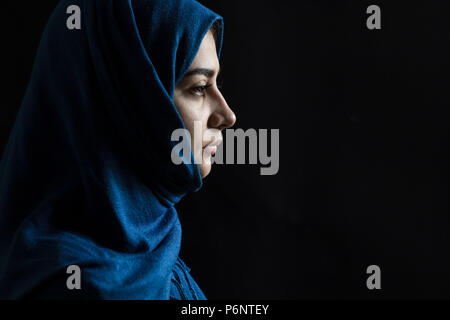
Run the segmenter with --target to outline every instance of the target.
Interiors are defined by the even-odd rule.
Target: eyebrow
[[[209,78],[211,78],[214,76],[215,72],[214,70],[206,68],[196,68],[186,73],[185,77],[187,77],[197,75],[203,75]],[[220,73],[220,69],[219,72],[217,73]]]

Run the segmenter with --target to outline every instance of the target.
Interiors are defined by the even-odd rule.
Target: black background
[[[183,227],[182,257],[192,270],[192,274],[209,299],[224,298],[450,298],[450,219],[448,205],[448,136],[450,72],[450,21],[445,1],[335,1],[331,0],[275,1],[205,0],[201,2],[225,18],[225,34],[222,61],[223,92],[238,118],[235,128],[280,129],[280,170],[276,176],[260,176],[258,165],[216,165],[201,191],[186,197],[177,207]],[[3,26],[0,30],[4,58],[0,60],[3,80],[0,116],[0,146],[3,150],[27,85],[41,34],[49,16],[58,1],[1,1],[1,17]],[[366,8],[372,4],[380,5],[382,13],[382,30],[366,29]],[[381,290],[368,290],[366,268],[373,263],[381,267]]]

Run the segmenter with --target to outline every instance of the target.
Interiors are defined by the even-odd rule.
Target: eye
[[[205,95],[205,91],[212,86],[209,84],[205,84],[207,85],[197,86],[191,89],[194,94],[199,96],[203,96]]]

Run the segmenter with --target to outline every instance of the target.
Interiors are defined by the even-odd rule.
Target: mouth
[[[215,155],[215,154],[217,151],[217,146],[213,145],[210,145],[208,146],[204,148],[203,147],[204,152],[208,152],[206,153],[211,155],[211,156]]]
[[[212,156],[217,152],[218,145],[219,146],[222,142],[222,138],[218,138],[220,139],[217,139],[213,142],[210,143],[201,149],[203,149],[203,152],[208,152],[206,153]]]

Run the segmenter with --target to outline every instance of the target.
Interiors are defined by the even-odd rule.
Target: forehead
[[[190,70],[197,68],[206,68],[214,70],[219,70],[219,63],[217,55],[217,51],[215,41],[212,32],[208,31],[204,38],[194,59],[189,69]]]

